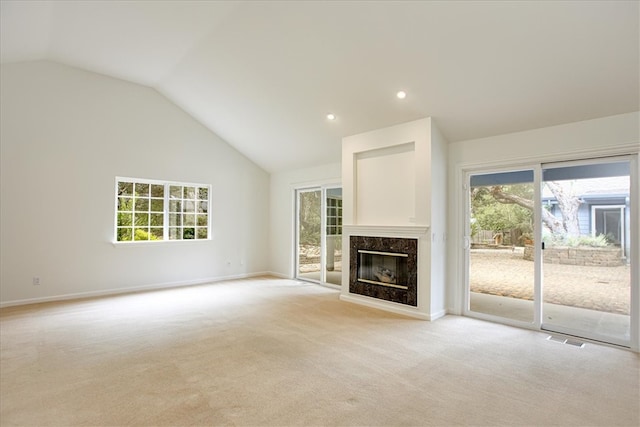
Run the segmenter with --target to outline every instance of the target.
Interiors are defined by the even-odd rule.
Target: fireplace
[[[362,295],[412,306],[417,306],[417,254],[418,240],[409,238],[398,238],[359,236],[350,236],[350,278],[349,289],[351,293]]]
[[[401,289],[408,289],[407,283],[407,262],[408,254],[402,253],[396,253],[382,252],[358,249],[357,277],[357,281],[372,284],[391,287]]]
[[[447,143],[431,117],[345,137],[342,144],[343,224],[343,266],[349,261],[349,269],[343,267],[341,300],[426,320],[434,320],[446,314],[445,302],[447,204],[443,202],[448,190],[447,183]]]

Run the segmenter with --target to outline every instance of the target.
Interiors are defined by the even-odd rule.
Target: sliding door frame
[[[630,229],[629,233],[631,241],[630,250],[628,255],[630,267],[630,312],[629,316],[630,326],[630,332],[629,341],[625,341],[618,338],[589,331],[579,330],[556,323],[542,321],[540,329],[549,332],[581,337],[588,340],[630,348],[638,348],[638,340],[640,324],[640,316],[638,302],[640,298],[640,288],[639,273],[640,263],[638,251],[638,221],[631,220],[629,224]],[[629,196],[631,218],[638,217],[638,177],[637,170],[638,160],[637,155],[622,155],[616,156],[540,163],[541,174],[543,170],[577,166],[589,166],[620,161],[627,161],[630,167],[629,174],[630,185]],[[544,268],[542,258],[540,258],[540,269]],[[621,221],[624,225],[625,217],[621,214]],[[544,181],[541,175],[540,190]],[[541,301],[542,306],[544,310],[544,301]],[[620,233],[624,235],[624,228]],[[541,281],[544,286],[543,275]],[[625,248],[621,246],[624,254]]]
[[[608,341],[602,343],[618,346],[640,352],[640,208],[639,157],[637,152],[622,152],[609,155],[601,153],[579,153],[559,159],[547,158],[531,159],[535,162],[519,163],[502,162],[490,165],[461,166],[459,170],[461,172],[463,201],[461,205],[462,212],[460,218],[463,229],[459,229],[462,243],[457,252],[462,269],[461,280],[462,295],[457,294],[462,306],[460,310],[462,315],[532,330],[546,331],[543,327],[543,297],[542,262],[542,223],[541,219],[542,199],[542,170],[545,165],[576,164],[581,163],[588,164],[628,158],[630,165],[630,205],[631,219],[629,224],[631,240],[629,258],[631,267],[630,276],[630,340],[624,344]],[[534,317],[534,322],[520,321],[483,313],[470,311],[469,255],[471,241],[469,233],[470,227],[470,177],[474,175],[506,172],[533,169],[534,177]],[[587,341],[603,342],[597,339],[583,338]]]
[[[293,277],[298,280],[301,280],[319,284],[337,289],[341,289],[341,286],[328,283],[326,279],[327,252],[327,191],[333,189],[342,189],[342,184],[332,181],[326,183],[296,187],[293,189],[294,211],[295,211],[293,224],[294,228],[293,235],[294,254],[293,267]],[[299,276],[300,244],[300,237],[299,233],[300,229],[299,223],[300,213],[300,194],[307,192],[314,192],[320,190],[321,204],[320,208],[321,212],[320,217],[321,221],[320,228],[320,280],[302,277]]]
[[[467,233],[471,230],[470,217],[471,206],[470,191],[470,178],[474,175],[515,172],[529,170],[533,171],[534,203],[533,217],[534,227],[534,236],[540,235],[541,231],[540,210],[540,184],[541,170],[539,162],[538,163],[520,164],[511,166],[470,168],[463,171],[464,216],[463,251],[463,279],[464,287],[462,312],[464,316],[476,318],[523,328],[536,330],[540,330],[542,312],[541,295],[541,270],[540,265],[541,253],[539,239],[535,238],[534,253],[534,282],[533,321],[529,322],[512,319],[486,313],[471,311],[470,306],[470,260],[471,236]]]

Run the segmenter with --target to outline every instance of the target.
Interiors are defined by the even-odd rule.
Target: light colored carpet
[[[0,418],[1,425],[252,425],[256,426],[353,425],[381,426],[476,425],[637,426],[640,422],[640,359],[637,353],[588,343],[583,349],[546,340],[546,334],[450,315],[431,324],[339,301],[337,291],[312,284],[280,279],[262,278],[88,300],[1,309]]]

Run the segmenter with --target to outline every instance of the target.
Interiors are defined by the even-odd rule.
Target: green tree
[[[558,218],[546,209],[541,209],[542,222],[549,229],[553,235],[558,236],[578,237],[580,233],[578,218],[578,211],[581,201],[575,193],[573,186],[574,181],[546,181],[545,184],[554,196],[558,204],[562,217]],[[490,192],[495,199],[500,203],[517,205],[533,211],[534,207],[533,194],[526,196],[513,191],[513,186],[494,186],[490,187]]]
[[[321,191],[312,191],[310,192],[304,192],[300,193],[299,219],[300,229],[300,244],[304,245],[319,246],[320,244],[321,220]]]
[[[472,217],[474,218],[474,226],[480,229],[502,232],[513,229],[518,229],[522,233],[531,233],[533,229],[533,218],[532,209],[515,203],[508,203],[497,197],[495,193],[495,186],[474,187],[471,196]],[[520,198],[524,200],[533,200],[533,187],[529,184],[513,184],[501,186],[501,191],[514,197]]]

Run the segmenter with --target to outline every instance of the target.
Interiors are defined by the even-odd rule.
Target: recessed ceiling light
[[[405,99],[407,95],[406,92],[402,91],[398,91],[396,95],[397,97],[397,98],[401,99]]]
[[[335,120],[336,118],[336,116],[334,114],[330,113],[328,114],[327,114],[326,118],[329,120]]]

